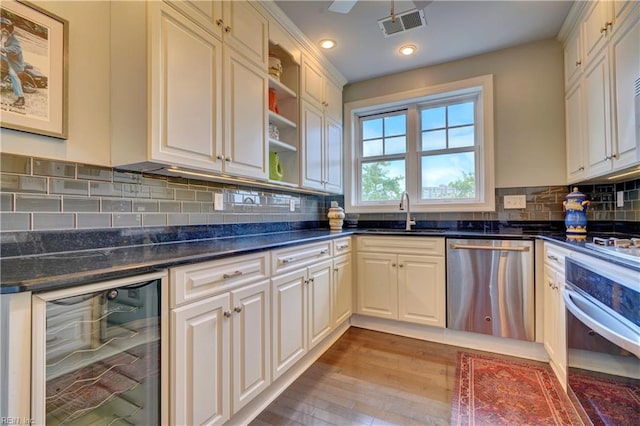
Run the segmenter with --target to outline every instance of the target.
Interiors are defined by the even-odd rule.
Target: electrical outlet
[[[504,209],[522,209],[526,208],[526,195],[504,195]]]
[[[624,191],[617,191],[616,197],[617,207],[624,207]]]
[[[291,199],[289,202],[289,211],[291,212],[295,212],[295,200]]]
[[[222,211],[224,208],[224,202],[223,200],[224,198],[222,193],[215,193],[214,196],[214,210],[218,211]]]

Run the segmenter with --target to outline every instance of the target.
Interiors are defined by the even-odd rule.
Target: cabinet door
[[[584,80],[585,100],[584,104],[586,109],[585,120],[588,158],[587,169],[588,177],[596,176],[611,171],[611,125],[609,75],[608,54],[600,55],[585,73]]]
[[[359,314],[392,319],[397,319],[398,315],[397,260],[397,256],[379,253],[359,253],[357,256],[357,310]]]
[[[270,288],[268,279],[257,283],[243,287],[232,292],[232,309],[233,313],[232,330],[232,359],[233,369],[232,386],[233,392],[232,409],[234,414],[270,384],[271,371],[270,356],[271,338],[270,307]]]
[[[222,136],[221,127],[221,43],[210,33],[200,28],[181,14],[165,4],[157,4],[150,8],[151,18],[151,46],[150,50],[151,98],[155,101],[150,103],[151,115],[151,159],[167,163],[208,170],[219,171],[222,163],[216,159],[215,150]]]
[[[346,255],[335,258],[333,261],[334,272],[333,281],[333,287],[332,298],[333,296],[332,313],[334,326],[338,326],[351,316],[353,307],[353,276],[351,255]]]
[[[582,56],[580,32],[578,27],[570,36],[567,41],[564,50],[564,61],[565,83],[567,87],[580,76],[583,63]]]
[[[306,280],[306,268],[292,272],[271,279],[272,301],[272,376],[274,381],[300,359],[307,351],[306,295],[307,291]]]
[[[565,99],[566,129],[567,159],[567,176],[568,182],[575,182],[583,178],[585,174],[585,163],[583,129],[583,105],[582,88],[581,83],[578,83],[567,92]]]
[[[342,124],[343,119],[342,114],[342,110],[343,106],[342,101],[342,90],[339,86],[334,84],[331,80],[325,78],[325,91],[324,95],[325,109],[325,113],[327,117]]]
[[[600,0],[592,3],[585,16],[583,23],[584,50],[586,55],[587,66],[590,66],[592,60],[605,45],[609,31],[611,31],[611,26],[606,25],[610,22],[612,23],[611,13],[611,2],[607,0]]]
[[[306,101],[314,104],[317,108],[321,108],[324,102],[325,78],[319,66],[312,61],[307,56],[303,56],[301,71],[301,95]]]
[[[635,123],[634,92],[634,83],[640,76],[640,8],[636,8],[633,19],[629,24],[619,28],[611,44],[611,49],[613,60],[613,68],[615,86],[614,93],[615,117],[615,129],[614,170],[630,166],[638,161],[636,150],[636,128],[640,123]]]
[[[399,320],[440,327],[445,327],[446,319],[445,308],[446,304],[445,269],[444,257],[398,255],[398,292]]]
[[[230,321],[229,317],[230,295],[226,294],[209,298],[172,310],[171,315],[171,372],[170,383],[172,399],[171,409],[172,423],[182,425],[223,424],[230,416],[229,392],[230,380],[229,374],[230,350]]]
[[[544,329],[544,346],[550,358],[550,364],[562,386],[566,390],[567,382],[567,359],[566,336],[566,319],[565,306],[562,297],[562,291],[564,284],[562,274],[545,265],[544,276],[544,310],[545,314]]]
[[[200,0],[182,0],[180,1],[170,1],[171,6],[180,10],[186,15],[216,36],[221,37],[222,31],[222,26],[217,23],[222,17],[222,2],[211,0],[204,1]]]
[[[342,127],[337,121],[327,118],[325,121],[325,152],[324,159],[325,163],[324,168],[324,178],[325,190],[334,193],[342,193],[343,188],[342,184],[343,178],[343,154],[342,131]]]
[[[266,179],[268,175],[268,145],[267,141],[268,115],[267,105],[268,81],[268,76],[265,69],[260,69],[250,63],[236,52],[225,48],[224,58],[225,64],[225,105],[224,170],[232,175],[251,177],[261,179]]]
[[[301,160],[302,186],[315,189],[324,189],[323,176],[323,115],[322,110],[312,105],[311,103],[303,101],[302,106],[301,129],[301,136],[302,140],[301,147]]]
[[[240,53],[259,67],[266,71],[268,64],[268,22],[265,17],[260,14],[260,12],[247,1],[225,1],[223,4],[223,17],[222,21],[223,35],[224,42],[235,51]]]
[[[332,279],[333,275],[332,268],[332,261],[328,260],[309,267],[308,272],[307,290],[308,298],[307,304],[308,344],[308,350],[312,348],[331,332],[333,324],[331,311],[332,297]]]

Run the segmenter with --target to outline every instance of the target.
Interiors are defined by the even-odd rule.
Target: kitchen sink
[[[369,229],[361,230],[361,232],[376,234],[391,234],[395,235],[414,234],[421,234],[438,235],[443,234],[448,231],[448,229],[440,228],[441,229],[436,228],[434,229],[430,228],[426,229],[416,229],[406,230],[402,229],[382,228],[377,228],[375,229]]]

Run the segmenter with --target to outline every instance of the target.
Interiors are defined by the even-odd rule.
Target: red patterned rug
[[[640,424],[640,381],[628,382],[572,372],[568,375],[571,388],[587,414],[595,426],[605,425],[609,426],[636,425]]]
[[[462,352],[458,356],[456,386],[457,391],[453,399],[451,425],[582,425],[580,418],[550,368],[529,364]]]

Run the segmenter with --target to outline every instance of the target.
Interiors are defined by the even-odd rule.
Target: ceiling
[[[328,11],[331,1],[305,1],[281,0],[275,2],[282,10],[315,45],[324,38],[331,38],[337,42],[337,46],[324,52],[329,61],[345,76],[350,83],[421,67],[435,65],[525,43],[556,37],[566,17],[573,2],[558,0],[465,1],[441,0],[432,1],[425,7],[426,27],[418,28],[386,38],[378,27],[378,19],[390,16],[391,0],[359,0],[347,15]],[[397,49],[404,44],[416,44],[418,51],[411,57],[402,56]],[[414,2],[397,0],[394,4],[395,12],[399,13],[415,8]]]

